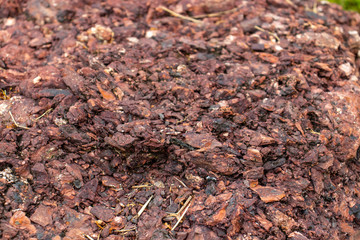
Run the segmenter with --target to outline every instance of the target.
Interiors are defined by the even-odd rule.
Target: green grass
[[[336,3],[340,5],[346,10],[351,10],[355,11],[360,12],[360,0],[327,0],[330,2]]]

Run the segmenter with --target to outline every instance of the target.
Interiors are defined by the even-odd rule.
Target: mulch
[[[0,239],[102,239],[106,240],[129,239],[253,239],[288,239],[295,240],[318,239],[360,239],[360,149],[360,92],[359,77],[360,55],[360,14],[344,11],[337,5],[311,0],[158,0],[154,1],[78,0],[73,1],[27,0],[0,0]]]

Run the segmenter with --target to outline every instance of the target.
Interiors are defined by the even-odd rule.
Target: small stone
[[[114,33],[111,28],[107,27],[97,24],[88,31],[89,34],[94,34],[97,39],[100,40],[107,42],[111,42],[113,39]]]
[[[352,30],[354,31],[349,31],[349,36],[348,43],[351,49],[356,50],[360,49],[360,37],[358,31]]]
[[[353,71],[353,68],[352,68],[350,63],[346,62],[348,63],[341,64],[339,67],[339,68],[347,77],[351,75]]]

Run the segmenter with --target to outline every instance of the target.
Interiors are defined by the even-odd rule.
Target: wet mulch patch
[[[360,149],[360,92],[358,68],[360,64],[359,14],[344,11],[335,5],[317,1],[289,0],[246,1],[236,0],[166,0],[148,1],[84,0],[68,1],[30,0],[26,1],[2,0],[0,12],[0,235],[1,239],[217,239],[360,239],[356,234],[360,226]]]

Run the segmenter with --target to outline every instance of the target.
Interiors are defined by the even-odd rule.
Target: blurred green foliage
[[[329,0],[329,2],[331,2],[336,3],[340,5],[346,10],[351,10],[355,11],[360,12],[360,0]]]

